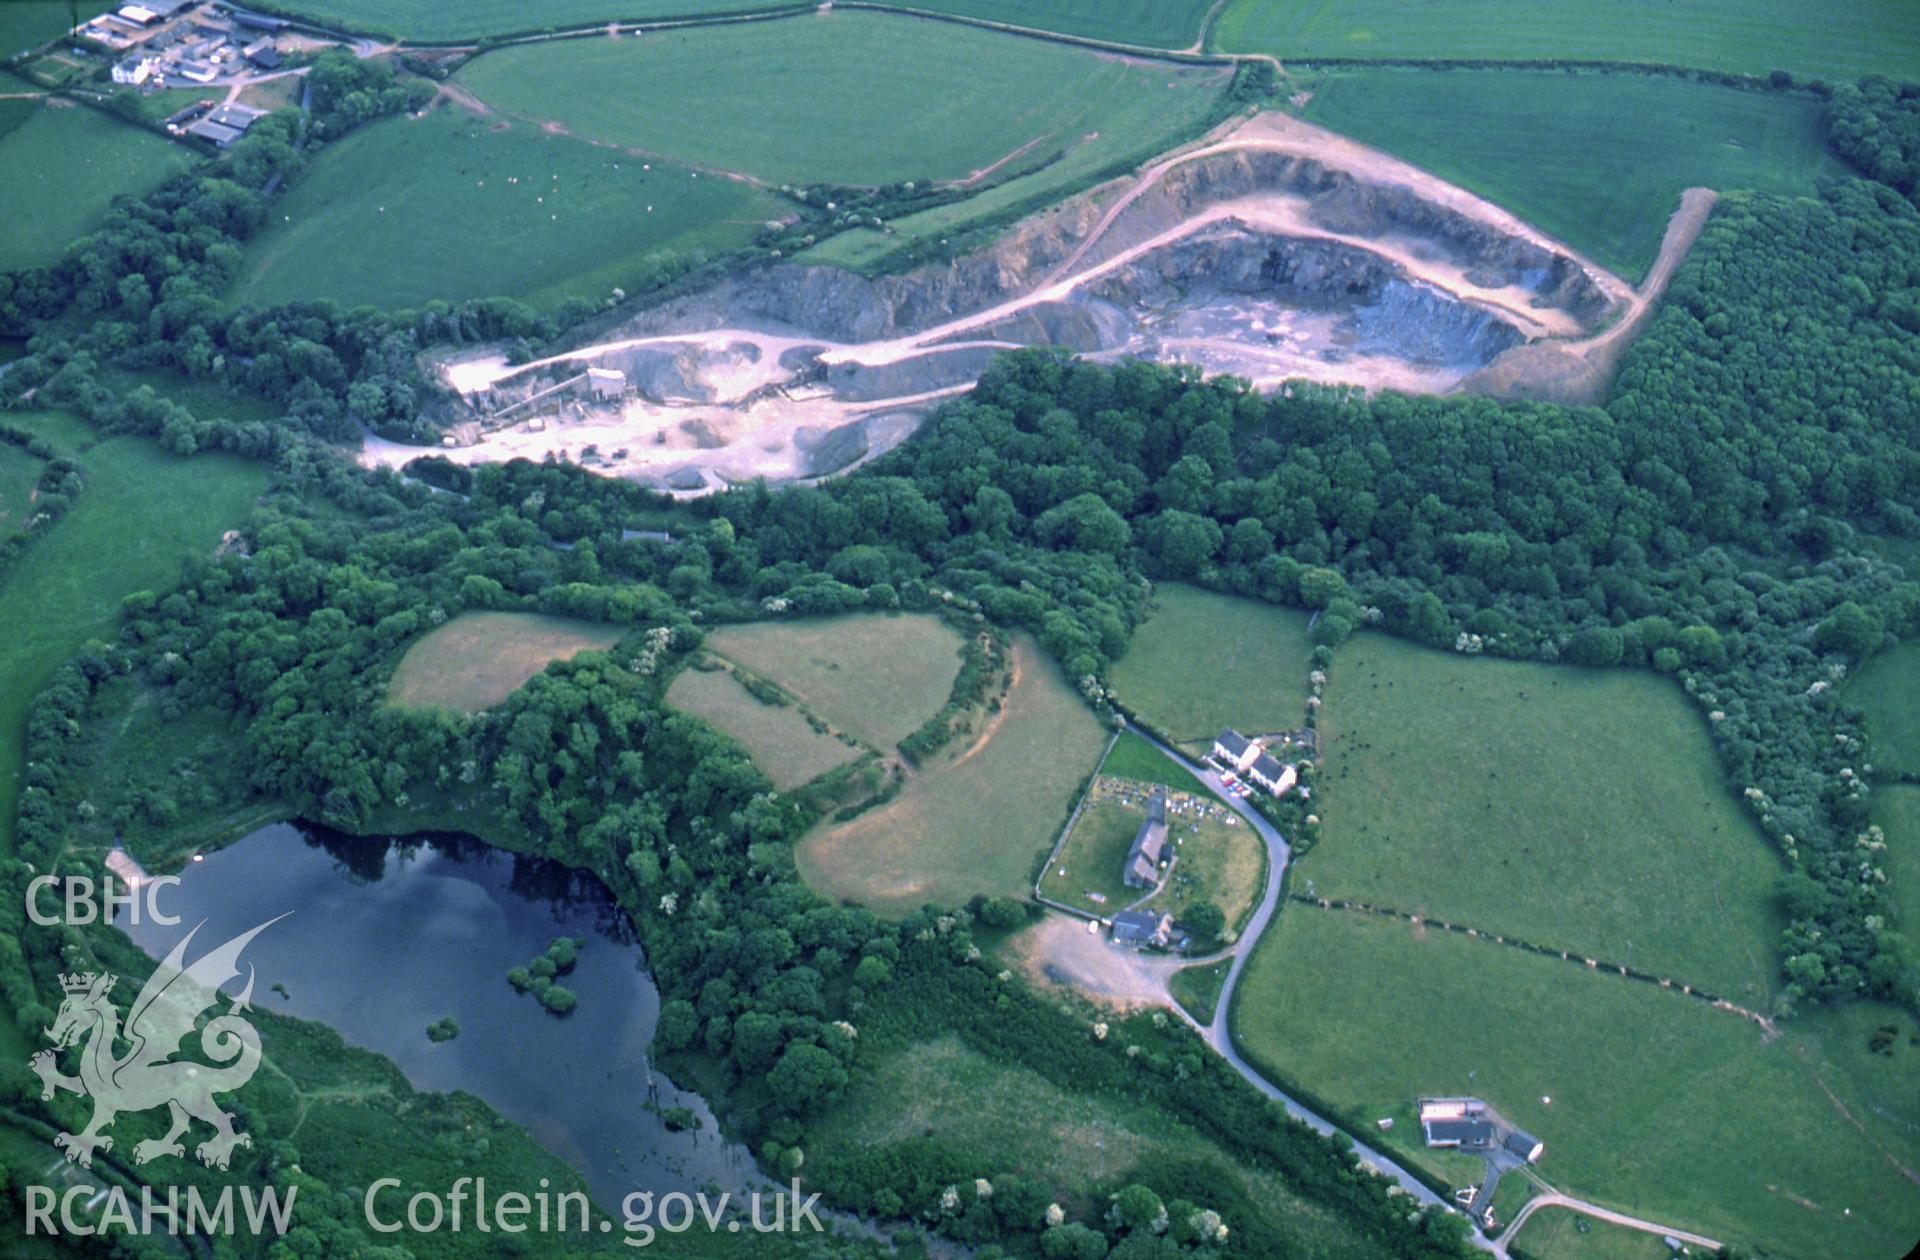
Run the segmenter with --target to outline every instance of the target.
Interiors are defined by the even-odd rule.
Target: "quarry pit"
[[[1188,364],[1271,388],[1291,379],[1415,393],[1473,392],[1591,402],[1700,227],[1712,195],[1688,193],[1657,264],[1640,290],[1484,200],[1396,159],[1281,113],[1264,113],[1018,224],[988,248],[948,263],[875,279],[797,259],[771,264],[636,313],[606,339],[517,365],[500,353],[467,354],[435,365],[457,404],[438,455],[465,464],[554,457],[687,496],[746,480],[806,481],[848,470],[900,443],[939,402],[966,392],[998,351],[1053,346],[1099,362],[1135,358]],[[397,467],[427,450],[368,437],[362,463]]]

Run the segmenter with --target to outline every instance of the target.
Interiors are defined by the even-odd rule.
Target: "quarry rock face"
[[[1443,184],[1428,190],[1362,178],[1330,162],[1258,141],[1203,149],[1025,220],[981,251],[880,278],[796,261],[773,262],[637,312],[578,349],[524,369],[508,369],[470,402],[467,432],[499,445],[566,450],[557,436],[536,442],[494,436],[506,421],[521,429],[549,392],[560,397],[555,423],[574,426],[605,470],[693,494],[741,477],[822,476],[885,450],[940,400],[967,389],[997,352],[1013,346],[1050,346],[1104,361],[1140,355],[1242,376],[1264,388],[1297,378],[1426,392],[1452,390],[1513,349],[1586,334],[1613,310],[1624,285]],[[591,365],[624,373],[625,400],[571,395],[561,386]]]

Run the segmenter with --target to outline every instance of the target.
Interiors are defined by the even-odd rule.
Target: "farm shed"
[[[1544,1149],[1544,1144],[1528,1133],[1516,1129],[1509,1133],[1504,1143],[1505,1148],[1513,1154],[1525,1160],[1530,1164],[1537,1162]]]
[[[199,121],[186,128],[187,134],[206,140],[221,148],[225,148],[241,137],[241,131],[208,118]]]

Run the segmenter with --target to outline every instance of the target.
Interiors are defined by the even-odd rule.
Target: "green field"
[[[1375,1260],[1379,1251],[1347,1233],[1339,1221],[1277,1177],[1238,1166],[1203,1137],[1157,1110],[1108,1097],[1068,1092],[1031,1069],[980,1054],[949,1035],[871,1055],[848,1093],[809,1129],[810,1147],[822,1161],[929,1136],[977,1161],[984,1177],[1013,1173],[1038,1179],[1057,1201],[1079,1213],[1099,1211],[1097,1192],[1127,1180],[1134,1169],[1147,1176],[1156,1164],[1202,1160],[1215,1162],[1222,1186],[1232,1188],[1268,1214],[1267,1224],[1296,1239],[1300,1249],[1289,1253],[1331,1260]]]
[[[576,136],[776,182],[875,185],[904,180],[954,180],[995,167],[998,178],[1033,169],[1063,149],[1143,121],[1142,106],[1178,118],[1198,103],[1203,114],[1225,72],[1183,70],[942,22],[884,14],[847,12],[614,39],[572,40],[506,48],[486,54],[461,71],[460,80],[485,103],[512,116],[559,124]]]
[[[20,448],[9,445],[0,445],[0,539],[21,531],[32,514],[32,503],[35,487],[44,465],[42,461]]]
[[[1038,645],[1025,638],[1014,641],[1014,680],[998,714],[975,744],[955,757],[914,773],[897,797],[846,822],[819,826],[795,848],[802,879],[824,896],[859,902],[881,913],[902,915],[930,901],[955,906],[977,893],[1025,896],[1031,889],[1035,865],[1052,845],[1081,784],[1099,756],[1106,732]]]
[[[1920,643],[1908,642],[1872,658],[1846,686],[1845,700],[1861,709],[1868,736],[1868,758],[1879,773],[1920,774]]]
[[[1213,46],[1228,51],[1268,53],[1296,61],[1323,58],[1623,60],[1765,75],[1780,68],[1805,76],[1837,78],[1876,72],[1904,78],[1920,63],[1920,12],[1907,0],[1836,0],[1818,5],[1796,0],[1543,0],[1520,9],[1491,0],[1231,0],[1211,31]]]
[[[8,225],[0,235],[0,272],[55,263],[74,240],[98,226],[115,195],[144,195],[191,164],[194,156],[183,147],[100,112],[65,102],[42,104],[0,137],[0,169],[10,173],[0,184],[0,222]]]
[[[1207,795],[1210,791],[1197,778],[1143,737],[1130,730],[1119,735],[1100,766],[1100,774],[1142,783],[1159,784],[1180,792]]]
[[[266,483],[266,466],[217,453],[188,459],[166,454],[148,440],[124,436],[101,441],[82,422],[58,413],[13,413],[7,420],[46,436],[62,454],[75,455],[85,468],[85,490],[59,522],[29,545],[16,567],[0,583],[0,624],[9,628],[0,646],[0,850],[11,854],[27,713],[33,699],[57,668],[90,639],[112,637],[121,599],[139,590],[163,587],[177,579],[180,559],[212,551],[224,530],[242,524]]]
[[[1887,849],[1883,865],[1888,876],[1897,923],[1905,938],[1905,952],[1911,974],[1920,982],[1920,785],[1900,784],[1876,788],[1873,818],[1885,834]]]
[[[392,307],[510,295],[540,306],[551,306],[572,295],[604,300],[615,287],[639,289],[669,256],[685,262],[745,245],[781,210],[778,199],[738,181],[706,177],[659,162],[648,172],[640,159],[517,123],[503,124],[442,107],[418,119],[397,116],[363,128],[321,152],[275,207],[276,221],[250,242],[233,300],[263,304],[319,297]]]
[[[1317,896],[1365,901],[1587,954],[1699,986],[1765,1011],[1771,998],[1780,921],[1772,903],[1781,865],[1724,780],[1702,716],[1671,680],[1646,672],[1588,670],[1460,656],[1369,634],[1344,645],[1336,658],[1321,715],[1322,755],[1316,804],[1323,820],[1320,842],[1292,874],[1296,887],[1311,878]]]
[[[1358,1129],[1435,1091],[1479,1093],[1547,1145],[1539,1173],[1557,1187],[1619,1209],[1754,1246],[1777,1258],[1895,1260],[1920,1236],[1920,1189],[1893,1164],[1920,1165],[1920,1047],[1908,1041],[1919,1029],[1910,1013],[1863,1002],[1802,1014],[1768,1040],[1752,1023],[1676,993],[1497,944],[1354,913],[1289,905],[1263,938],[1239,988],[1233,1018],[1236,1039],[1247,1054],[1315,1094]],[[1890,1022],[1899,1033],[1890,1059],[1868,1052],[1871,1029]],[[1417,1125],[1401,1123],[1387,1141],[1419,1160]]]
[[[1202,22],[1215,0],[906,0],[907,7],[1153,48],[1185,49],[1200,38]]]
[[[1268,734],[1300,726],[1305,716],[1312,644],[1307,634],[1307,614],[1259,602],[1215,594],[1192,586],[1167,583],[1156,588],[1148,618],[1135,632],[1126,654],[1110,670],[1115,693],[1144,719],[1181,741],[1210,740],[1225,726],[1251,735]]]
[[[1543,1208],[1530,1218],[1520,1234],[1514,1236],[1527,1255],[1535,1260],[1669,1260],[1674,1254],[1660,1239],[1659,1235],[1633,1230],[1584,1217],[1562,1208]],[[1502,1180],[1501,1189],[1505,1189],[1508,1181]]]
[[[1825,147],[1820,101],[1690,82],[1664,75],[1500,71],[1377,70],[1332,72],[1319,79],[1305,117],[1385,150],[1482,195],[1632,280],[1651,263],[1682,190],[1690,186],[1810,193],[1817,176],[1844,172]]]
[[[0,5],[0,60],[36,48],[58,37],[70,29],[75,17],[84,22],[113,6],[103,0],[80,0],[72,6],[65,0],[5,0]]]
[[[1203,1024],[1210,1025],[1215,1016],[1220,994],[1232,964],[1229,960],[1208,965],[1184,968],[1174,973],[1168,980],[1168,992],[1191,1016]]]
[[[752,695],[731,672],[724,669],[703,670],[688,668],[676,677],[665,695],[670,705],[701,717],[736,741],[777,787],[788,791],[860,756],[859,748],[814,728],[797,706],[768,704]]]
[[[542,614],[506,611],[470,611],[450,619],[412,644],[397,666],[388,690],[388,702],[402,706],[443,708],[475,713],[499,704],[552,661],[567,659],[583,651],[610,649],[624,634],[620,627]]]
[[[924,615],[883,616],[857,615],[723,627],[710,632],[705,645],[714,652],[781,686],[830,726],[882,751],[890,750],[946,705],[959,667],[960,634],[937,618]]]

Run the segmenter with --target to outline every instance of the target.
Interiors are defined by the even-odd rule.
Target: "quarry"
[[[1018,223],[990,246],[949,262],[875,279],[797,258],[774,262],[637,312],[587,344],[517,365],[499,350],[462,353],[434,364],[451,397],[439,455],[463,464],[552,457],[689,496],[745,480],[804,481],[843,472],[897,445],[936,404],[966,392],[998,351],[1046,346],[1102,362],[1138,358],[1185,363],[1270,390],[1291,379],[1417,393],[1470,392],[1589,401],[1692,238],[1711,198],[1687,196],[1656,267],[1640,290],[1482,199],[1391,157],[1280,113],[1239,122],[1197,144]],[[368,436],[361,458],[367,465],[400,466],[424,450]]]

